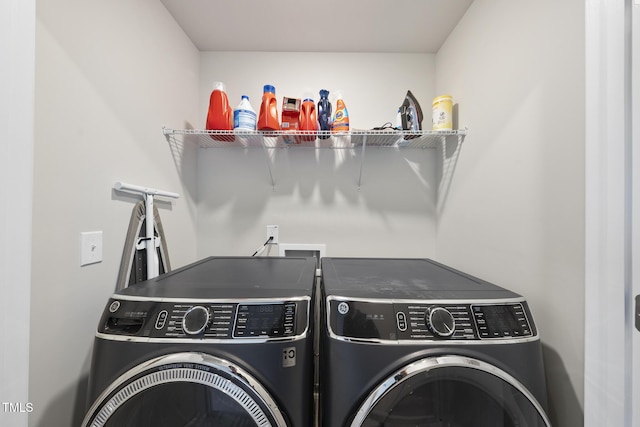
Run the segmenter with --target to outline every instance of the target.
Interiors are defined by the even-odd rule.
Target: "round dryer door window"
[[[172,427],[181,426],[198,427],[221,426],[248,427],[287,427],[284,419],[270,395],[249,373],[227,361],[200,353],[177,353],[151,360],[130,370],[119,378],[97,399],[84,420],[83,426],[92,427]]]
[[[350,427],[496,427],[550,427],[550,423],[542,407],[527,389],[512,376],[490,364],[471,358],[459,356],[442,356],[423,359],[396,372],[372,391],[357,412]]]

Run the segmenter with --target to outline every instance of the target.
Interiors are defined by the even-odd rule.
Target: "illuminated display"
[[[238,310],[235,328],[234,336],[239,337],[276,337],[293,335],[295,331],[295,304],[242,304],[238,306]]]

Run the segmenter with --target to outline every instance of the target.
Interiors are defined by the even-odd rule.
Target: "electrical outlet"
[[[266,226],[267,232],[267,239],[268,239],[272,237],[274,238],[268,243],[271,244],[278,244],[279,240],[278,239],[278,225],[268,225]]]

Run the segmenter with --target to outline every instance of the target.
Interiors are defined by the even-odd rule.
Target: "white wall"
[[[0,275],[0,340],[0,425],[18,427],[27,426],[29,406],[28,382],[30,281],[31,253],[31,229],[33,153],[33,106],[35,50],[35,1],[13,0],[0,2],[0,55],[2,59],[0,70],[0,183]]]
[[[438,225],[436,251],[441,261],[522,293],[530,301],[543,341],[553,425],[566,426],[582,425],[584,346],[584,83],[584,2],[578,0],[564,1],[515,2],[507,0],[476,0],[440,50],[436,59],[437,92],[449,92],[459,104],[460,122],[470,128],[453,180],[449,197]]]
[[[199,53],[159,2],[47,0],[37,3],[36,52],[36,89],[32,295],[31,318],[30,398],[36,408],[29,418],[29,426],[78,426],[84,409],[86,382],[94,333],[106,300],[114,290],[131,210],[138,199],[116,194],[111,189],[118,180],[180,193],[182,197],[173,203],[158,203],[173,268],[195,260],[195,214],[190,171],[195,168],[195,156],[182,155],[183,166],[175,164],[161,128],[165,123],[189,123],[197,114]],[[80,267],[79,236],[82,231],[102,230],[104,234],[103,263]],[[184,171],[183,177],[178,174],[178,166]]]
[[[312,150],[296,148],[273,150],[266,155],[263,150],[214,149],[200,150],[198,161],[198,257],[216,254],[249,255],[265,241],[267,223],[279,225],[280,241],[288,243],[325,243],[328,256],[434,256],[436,155],[435,150],[406,150],[370,149],[366,151],[361,190],[358,186],[361,150]],[[425,124],[430,129],[430,106],[434,93],[434,55],[418,54],[254,53],[233,53],[207,52],[202,54],[200,96],[200,120],[192,126],[203,129],[213,81],[224,81],[232,108],[239,103],[241,94],[248,95],[255,110],[259,111],[264,83],[275,85],[279,112],[283,96],[302,98],[308,90],[317,101],[319,89],[342,90],[349,113],[352,129],[369,129],[389,121],[395,123],[396,113],[408,90],[412,91],[426,111]],[[267,157],[271,163],[276,187],[271,186]]]

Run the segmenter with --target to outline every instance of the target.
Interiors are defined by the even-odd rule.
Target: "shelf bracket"
[[[116,182],[113,188],[118,191],[122,191],[137,194],[141,194],[145,200],[145,235],[144,242],[146,245],[147,269],[147,280],[158,276],[159,272],[159,264],[156,252],[156,248],[160,241],[155,237],[154,228],[154,196],[170,198],[179,198],[179,194],[171,192],[120,182]]]
[[[363,135],[363,139],[362,146],[360,164],[360,169],[358,179],[358,191],[360,191],[361,187],[363,172],[365,153],[366,146],[367,140],[367,134]]]
[[[270,151],[266,144],[264,140],[264,135],[263,137],[262,135],[261,140],[265,155],[267,165],[271,183],[272,189],[272,191],[275,191],[275,181],[271,165],[271,162]]]
[[[460,153],[465,134],[459,134],[457,135],[443,135],[440,142],[442,167],[440,181],[438,184],[437,199],[436,203],[438,214],[440,214],[447,199],[454,173]]]

